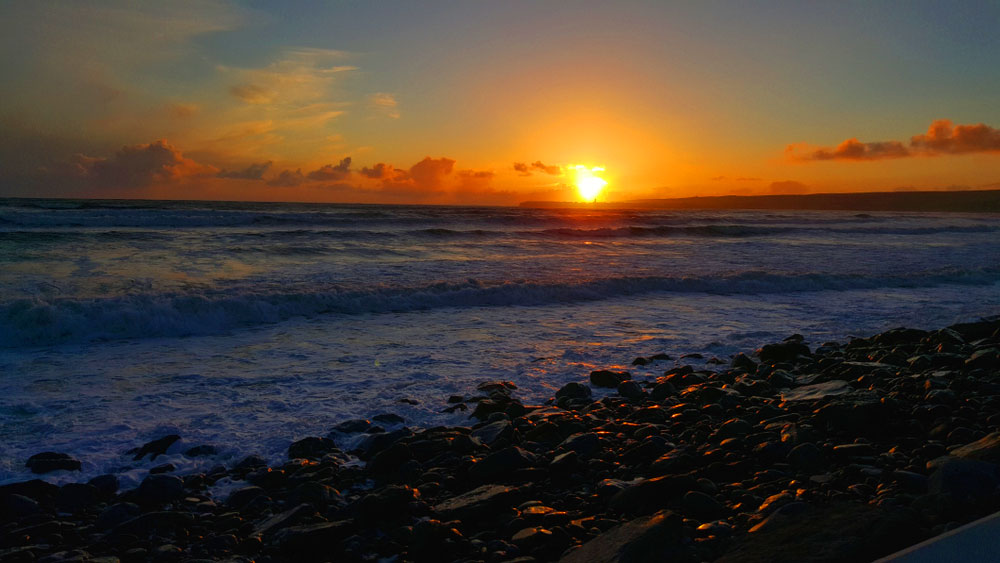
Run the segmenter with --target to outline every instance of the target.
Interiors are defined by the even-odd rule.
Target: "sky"
[[[598,201],[714,195],[1000,188],[1000,5],[996,2],[590,2],[225,2],[51,2],[5,1],[0,10],[0,197],[72,197],[510,205],[527,200],[576,201],[580,175],[606,180]]]

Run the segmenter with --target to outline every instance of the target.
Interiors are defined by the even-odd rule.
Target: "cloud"
[[[532,167],[541,171],[547,174],[554,175],[559,175],[562,171],[561,167],[557,165],[546,165],[540,161],[536,161],[530,164]]]
[[[271,160],[265,162],[250,164],[247,168],[240,170],[223,170],[218,173],[217,177],[222,178],[239,179],[258,180],[262,179],[263,174],[269,169],[272,164]]]
[[[347,178],[350,174],[351,157],[345,157],[336,165],[328,164],[314,171],[308,173],[307,177],[311,180],[324,181],[338,181]]]
[[[1000,152],[1000,130],[982,124],[953,126],[949,120],[937,120],[931,124],[926,134],[911,137],[911,146],[929,153],[938,154],[961,154],[981,152]]]
[[[785,152],[791,159],[799,161],[816,161],[833,160],[866,161],[908,157],[1000,152],[1000,130],[991,127],[981,123],[973,125],[954,125],[948,120],[936,120],[930,126],[926,134],[916,135],[911,138],[908,144],[894,140],[878,142],[862,142],[855,138],[848,139],[833,148],[808,149],[806,155],[797,152],[803,145],[788,145]]]
[[[523,176],[530,176],[531,174],[528,164],[521,162],[514,162],[513,165],[513,169],[518,172]]]
[[[375,109],[387,117],[395,119],[400,117],[400,113],[398,109],[398,102],[393,94],[385,93],[376,93],[371,96],[371,102]]]
[[[810,192],[808,186],[800,182],[791,180],[786,180],[782,181],[774,181],[769,185],[770,193],[775,194],[801,194]]]
[[[293,172],[287,169],[286,169],[273,178],[267,181],[267,185],[277,187],[293,187],[301,185],[305,181],[305,177],[299,168]]]
[[[371,179],[390,180],[398,177],[402,177],[406,175],[406,171],[392,167],[394,166],[384,163],[378,163],[371,167],[363,167],[359,172],[364,176]]]
[[[274,101],[274,93],[270,92],[262,87],[254,84],[241,84],[232,86],[229,90],[230,94],[243,101],[250,104],[267,104]]]
[[[487,189],[495,175],[493,171],[484,170],[480,171],[468,169],[458,171],[457,176],[459,180],[459,189],[463,191],[483,191]]]
[[[143,187],[158,183],[164,183],[192,177],[214,175],[218,172],[216,168],[198,163],[191,159],[184,157],[182,153],[163,139],[147,144],[125,146],[109,158],[96,158],[78,154],[73,163],[63,170],[95,187],[104,188]]]

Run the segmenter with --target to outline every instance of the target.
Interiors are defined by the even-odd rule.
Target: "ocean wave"
[[[332,314],[350,315],[407,312],[445,308],[536,306],[597,300],[659,292],[732,295],[773,294],[815,291],[842,291],[864,289],[929,287],[947,284],[984,285],[1000,283],[1000,267],[969,270],[952,270],[881,276],[814,274],[785,275],[757,272],[701,277],[614,277],[562,283],[552,282],[514,281],[492,284],[472,279],[461,282],[443,282],[411,287],[383,287],[366,289],[329,287],[263,291],[138,294],[92,299],[54,298],[22,299],[0,303],[0,346],[14,347],[140,338],[222,334],[238,328],[279,322],[293,318]]]

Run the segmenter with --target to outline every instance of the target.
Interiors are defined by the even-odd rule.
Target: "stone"
[[[385,424],[402,424],[406,421],[403,417],[393,413],[383,413],[373,416],[372,419],[373,421],[378,422]]]
[[[347,434],[364,432],[371,427],[372,423],[369,419],[353,419],[336,424],[333,429],[336,432]]]
[[[25,465],[32,473],[39,474],[43,474],[58,470],[81,471],[81,462],[73,458],[67,454],[54,452],[43,452],[32,456],[26,461]]]
[[[686,475],[667,475],[641,481],[625,488],[612,497],[609,506],[612,510],[623,513],[640,514],[648,514],[656,512],[677,499],[687,492],[697,488],[697,482],[693,477]]]
[[[620,383],[617,387],[617,393],[621,396],[630,399],[637,400],[645,397],[646,393],[640,385],[633,380],[628,380]]]
[[[811,508],[807,503],[801,502],[791,502],[781,506],[775,510],[766,518],[749,529],[748,532],[752,534],[756,533],[763,532],[777,528],[793,520],[799,515],[807,511]]]
[[[793,362],[800,356],[811,356],[809,348],[805,345],[799,342],[793,341],[787,341],[782,343],[768,344],[757,350],[756,353],[762,363],[772,363]]]
[[[337,449],[334,442],[330,438],[314,437],[307,437],[292,443],[288,449],[288,459],[306,459],[315,461],[320,459],[325,455],[332,452]]]
[[[119,487],[119,481],[117,476],[112,474],[104,474],[93,478],[88,481],[88,484],[93,485],[103,497],[110,497],[118,491]]]
[[[662,511],[650,516],[641,517],[613,527],[568,553],[559,560],[562,563],[638,563],[673,560],[672,554],[680,549],[683,541],[683,521],[681,517],[669,511]]]
[[[627,372],[615,372],[607,370],[597,370],[591,372],[590,377],[591,384],[598,387],[611,388],[617,388],[621,382],[631,379],[631,375]]]
[[[140,515],[140,507],[133,503],[124,502],[111,505],[104,509],[98,516],[94,526],[101,530],[108,530],[136,517]]]
[[[555,394],[556,399],[566,398],[571,399],[588,399],[592,397],[592,392],[589,386],[578,382],[570,382],[560,388]]]
[[[56,500],[57,504],[62,511],[71,512],[77,512],[93,505],[99,501],[101,497],[99,490],[93,485],[78,483],[67,483],[61,487]]]
[[[832,380],[830,381],[802,386],[785,392],[781,394],[781,399],[788,402],[817,400],[822,398],[850,393],[853,389],[849,386],[847,382],[838,380]]]
[[[252,535],[265,537],[269,537],[281,530],[297,523],[297,522],[315,511],[311,505],[303,503],[283,512],[270,517],[257,525],[254,529]]]
[[[170,473],[176,470],[176,467],[170,463],[162,464],[150,468],[149,473],[150,474]]]
[[[786,458],[788,462],[795,468],[807,472],[820,472],[826,465],[825,456],[820,448],[811,442],[806,442],[796,446],[789,451]]]
[[[340,520],[331,522],[287,527],[276,534],[275,539],[280,545],[285,560],[306,561],[324,561],[329,560],[330,555],[338,551],[337,547],[340,542],[355,532],[356,526],[354,522],[349,520]]]
[[[519,489],[501,485],[492,484],[481,486],[465,493],[453,497],[433,506],[433,510],[445,520],[475,521],[492,515],[495,510],[504,506],[510,506],[521,493]]]
[[[227,505],[237,510],[239,510],[246,506],[252,501],[258,497],[265,495],[265,490],[258,486],[247,486],[239,489],[231,493],[226,502]]]
[[[185,456],[193,458],[204,457],[209,457],[218,453],[218,448],[211,445],[199,445],[188,449],[184,453]]]
[[[1000,464],[1000,432],[994,432],[974,442],[972,442],[951,450],[950,455],[957,457],[966,459],[977,460]]]
[[[582,458],[588,458],[601,450],[601,441],[599,435],[592,433],[577,433],[566,438],[563,442],[558,445],[557,449],[576,452]]]
[[[713,497],[701,491],[690,491],[685,493],[681,500],[681,505],[685,513],[701,521],[711,520],[725,516],[727,512],[726,508]]]
[[[175,501],[183,497],[185,493],[182,479],[176,476],[164,474],[154,474],[146,477],[135,491],[135,497],[139,504],[143,504],[158,505]]]
[[[41,507],[39,503],[33,499],[19,494],[10,494],[3,497],[0,503],[0,520],[18,521],[24,518],[41,512]]]
[[[667,381],[657,383],[650,393],[650,397],[655,401],[662,401],[667,398],[677,394],[677,389],[673,384]]]
[[[931,461],[928,465],[933,467],[933,471],[929,476],[927,482],[927,489],[929,493],[946,495],[957,501],[974,501],[994,494],[1000,484],[1000,466],[989,462],[950,456]]]
[[[501,440],[509,440],[513,438],[514,432],[514,428],[509,420],[500,420],[480,427],[472,431],[470,435],[485,445],[491,445]]]
[[[757,371],[757,363],[755,362],[749,357],[743,353],[738,353],[733,358],[730,364],[732,368],[742,369],[752,374]]]
[[[135,453],[133,459],[137,461],[142,459],[145,455],[151,455],[151,461],[156,459],[160,455],[165,454],[169,447],[182,438],[178,435],[172,434],[149,442],[145,444],[136,450],[129,451],[128,453]]]
[[[536,456],[519,447],[511,446],[487,456],[470,468],[469,475],[480,482],[490,482],[496,479],[509,477],[511,473],[517,470],[533,466],[536,461]]]

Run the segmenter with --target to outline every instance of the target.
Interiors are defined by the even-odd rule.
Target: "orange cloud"
[[[338,181],[346,178],[351,174],[350,167],[352,161],[351,157],[345,157],[336,165],[329,164],[322,167],[317,170],[308,173],[307,177],[311,180],[324,181]]]
[[[278,187],[293,187],[301,185],[305,181],[305,177],[300,169],[293,172],[287,169],[286,169],[273,178],[267,181],[267,185]]]
[[[385,180],[401,177],[407,175],[404,170],[397,169],[390,165],[385,163],[377,163],[372,168],[364,167],[358,172],[367,178]]]
[[[239,179],[258,180],[262,179],[263,175],[272,165],[272,161],[267,161],[260,163],[255,163],[250,165],[246,168],[241,170],[223,170],[218,173],[217,177],[222,178]]]
[[[553,175],[557,175],[561,173],[561,167],[556,165],[546,165],[540,161],[535,161],[530,165],[534,168],[542,171],[547,174]]]
[[[788,145],[785,152],[792,160],[801,161],[832,160],[842,160],[865,161],[916,156],[932,156],[989,152],[1000,152],[1000,130],[982,124],[953,126],[950,120],[936,120],[930,126],[927,133],[911,137],[909,145],[895,140],[880,142],[862,142],[855,138],[845,140],[836,147],[812,149],[804,155],[796,153],[798,146]]]
[[[181,152],[162,139],[152,143],[129,146],[125,146],[109,158],[95,158],[79,154],[71,165],[63,170],[68,171],[71,176],[98,188],[121,188],[144,187],[156,183],[165,183],[192,177],[214,175],[219,172],[217,168],[199,163],[183,156]]]

